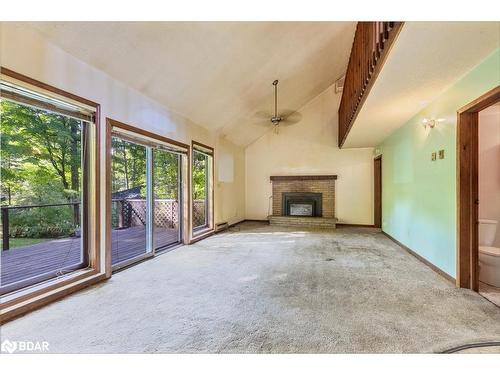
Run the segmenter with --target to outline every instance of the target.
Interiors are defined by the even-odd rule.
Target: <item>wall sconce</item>
[[[430,119],[424,118],[422,122],[422,124],[425,129],[430,128],[432,129],[433,128],[441,122],[445,121],[445,119]]]
[[[437,123],[437,120],[433,119],[424,119],[422,122],[423,127],[426,129],[427,127],[431,128],[431,129],[435,127]]]

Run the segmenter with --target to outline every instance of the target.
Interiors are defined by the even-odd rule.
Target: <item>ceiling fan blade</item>
[[[288,110],[283,110],[280,115],[282,119],[281,123],[285,125],[289,125],[297,123],[301,121],[302,119],[302,115],[300,112]]]

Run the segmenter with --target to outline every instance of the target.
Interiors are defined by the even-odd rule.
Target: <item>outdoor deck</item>
[[[5,286],[16,282],[47,273],[65,272],[81,262],[80,238],[71,237],[67,238],[51,240],[28,246],[15,248],[1,252],[1,286]],[[127,260],[144,253],[146,245],[145,227],[140,226],[112,231],[112,263],[115,264]],[[163,246],[177,242],[178,236],[178,229],[155,228],[155,241],[157,247]]]

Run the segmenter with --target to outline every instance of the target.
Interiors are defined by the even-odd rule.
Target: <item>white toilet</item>
[[[479,280],[484,283],[497,287],[500,287],[500,248],[492,246],[495,239],[498,222],[495,220],[490,220],[480,219],[479,222]]]

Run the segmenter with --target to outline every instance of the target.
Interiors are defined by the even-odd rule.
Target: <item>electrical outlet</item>
[[[432,152],[431,156],[431,160],[434,161],[436,161],[437,157],[437,156],[436,152]]]
[[[443,150],[439,150],[439,159],[444,159],[444,155],[445,151],[443,148]]]

